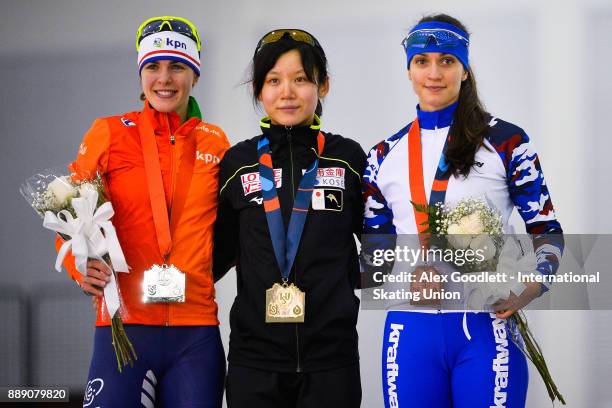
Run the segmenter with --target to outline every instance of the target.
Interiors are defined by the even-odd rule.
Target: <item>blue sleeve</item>
[[[379,187],[377,182],[378,172],[388,150],[388,143],[385,141],[374,147],[369,153],[363,179],[363,195],[365,208],[364,211],[363,234],[397,234],[393,222],[393,213]]]
[[[526,226],[527,233],[531,235],[537,260],[537,270],[544,275],[549,275],[557,272],[561,259],[564,246],[563,232],[560,224],[556,218],[550,195],[538,157],[532,146],[526,133],[521,129],[505,122],[492,127],[510,128],[510,136],[502,137],[494,135],[490,140],[498,152],[504,163],[507,173],[507,181],[510,198],[524,221]]]
[[[378,185],[377,180],[380,167],[386,155],[391,150],[389,141],[382,141],[369,152],[363,179],[363,192],[364,208],[361,256],[361,266],[362,272],[361,287],[366,288],[381,285],[373,280],[373,274],[377,271],[390,272],[393,264],[389,263],[377,267],[372,262],[374,251],[379,250],[391,249],[395,246],[396,238],[396,230],[393,220],[393,213]]]

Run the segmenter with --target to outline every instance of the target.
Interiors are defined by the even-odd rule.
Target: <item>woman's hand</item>
[[[87,274],[83,279],[81,283],[81,288],[85,294],[96,296],[102,296],[104,288],[110,280],[111,270],[106,264],[99,260],[93,259],[89,259],[87,263]]]
[[[517,311],[521,309],[540,296],[541,292],[541,284],[536,282],[530,282],[525,284],[526,287],[522,293],[518,296],[511,291],[508,299],[496,302],[493,306],[497,318],[506,319],[513,315]]]

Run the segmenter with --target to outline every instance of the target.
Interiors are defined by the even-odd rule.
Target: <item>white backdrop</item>
[[[612,1],[585,0],[492,2],[488,1],[337,1],[331,0],[291,1],[266,0],[252,1],[220,0],[175,2],[172,6],[166,1],[25,1],[1,3],[0,60],[1,95],[0,136],[4,146],[0,153],[0,191],[5,192],[0,253],[4,262],[0,284],[16,284],[27,291],[34,283],[57,282],[66,278],[50,272],[54,254],[49,237],[16,192],[18,184],[36,170],[71,161],[82,136],[94,118],[140,108],[134,36],[138,23],[149,16],[168,14],[189,17],[200,29],[204,44],[202,78],[194,92],[202,107],[205,120],[222,126],[233,143],[257,134],[259,113],[253,107],[245,81],[250,60],[259,36],[274,28],[301,27],[314,34],[324,46],[329,60],[332,87],[324,106],[324,128],[358,140],[366,151],[378,141],[392,134],[414,117],[416,101],[405,71],[405,56],[400,44],[405,32],[423,15],[443,11],[462,19],[471,33],[471,59],[483,101],[491,113],[524,127],[538,150],[557,213],[566,233],[611,233],[612,221],[607,214],[611,192],[605,168],[612,145],[607,127],[612,89],[609,68],[612,62]],[[572,408],[612,408],[612,388],[606,385],[612,362],[611,312],[547,312],[530,313],[556,381]],[[380,349],[384,312],[361,311],[359,323],[364,408],[381,407]],[[235,277],[231,273],[216,286],[224,341],[228,338],[228,313],[235,294]],[[528,407],[550,406],[544,389],[536,373],[531,376]]]

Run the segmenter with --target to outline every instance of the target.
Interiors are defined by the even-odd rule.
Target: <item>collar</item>
[[[293,146],[302,147],[308,150],[313,149],[317,150],[317,136],[320,130],[321,122],[318,116],[315,115],[315,119],[312,125],[293,126],[289,127],[282,125],[271,124],[271,120],[268,116],[260,120],[260,126],[263,133],[268,139],[270,143],[270,148],[273,154],[285,148],[291,142]]]
[[[419,125],[421,129],[436,129],[445,128],[450,126],[453,120],[454,113],[459,102],[456,102],[440,110],[431,112],[423,111],[420,108],[417,104],[417,116],[419,121]]]
[[[187,120],[181,124],[179,115],[175,112],[163,113],[154,109],[146,99],[144,103],[143,111],[147,118],[149,118],[156,134],[161,133],[166,129],[168,131],[172,134],[179,135],[187,134],[201,122],[201,113],[197,102],[194,97],[190,96],[188,104],[187,115]]]

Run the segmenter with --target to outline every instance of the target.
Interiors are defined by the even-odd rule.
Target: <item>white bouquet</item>
[[[62,174],[56,169],[49,169],[36,174],[25,181],[20,188],[21,194],[43,219],[43,226],[60,234],[64,241],[57,255],[55,269],[61,273],[63,260],[70,249],[74,255],[76,268],[83,275],[87,275],[87,262],[89,258],[98,259],[107,265],[111,271],[110,281],[104,289],[104,300],[109,314],[112,318],[112,335],[119,371],[127,364],[133,365],[136,353],[124,329],[119,311],[121,303],[115,272],[130,272],[122,251],[111,219],[114,214],[111,202],[107,200],[102,179],[99,175],[86,180],[74,181],[71,176]]]
[[[462,272],[474,272],[495,270],[503,243],[503,226],[500,213],[489,206],[485,200],[481,199],[468,198],[460,201],[455,207],[451,208],[440,202],[434,206],[424,206],[414,203],[413,204],[417,210],[429,214],[426,223],[428,227],[425,232],[429,234],[430,245],[436,247],[457,250],[462,254],[466,249],[478,255],[474,260],[467,260],[462,257],[456,258],[462,262],[455,262],[455,266]]]
[[[431,206],[412,203],[416,210],[427,214],[428,218],[424,223],[428,228],[424,231],[428,236],[429,245],[456,251],[472,250],[481,256],[476,260],[459,264],[454,261],[455,265],[463,273],[491,271],[502,271],[513,275],[519,270],[534,270],[536,265],[535,257],[520,254],[513,236],[505,240],[503,234],[503,226],[500,213],[483,199],[469,198],[460,201],[452,209],[441,203]],[[530,330],[527,320],[522,310],[518,310],[507,319],[512,333],[512,340],[535,366],[542,378],[552,401],[557,399],[565,405],[564,398],[560,393],[549,371],[541,349]],[[484,306],[499,300],[507,299],[511,291],[516,290],[520,296],[525,286],[514,282],[506,285],[497,283],[485,289],[481,286],[468,289],[468,296],[478,293]]]

